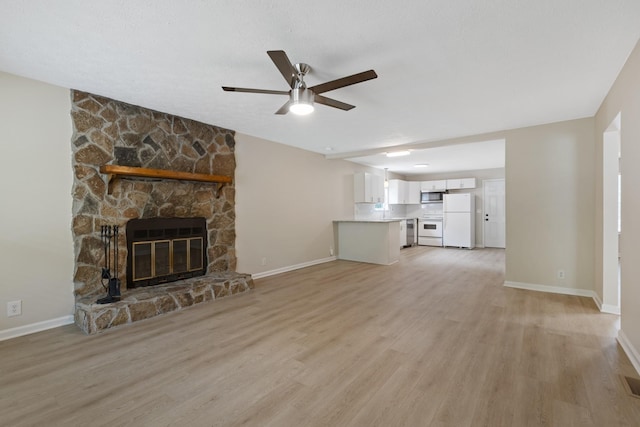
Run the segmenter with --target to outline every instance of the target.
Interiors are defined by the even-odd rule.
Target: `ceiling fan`
[[[311,69],[309,65],[302,63],[292,64],[284,51],[280,50],[266,52],[270,57],[291,88],[290,91],[241,88],[222,86],[224,91],[288,95],[290,99],[274,114],[285,114],[289,111],[295,114],[303,115],[311,113],[314,109],[314,102],[347,111],[355,108],[355,106],[320,95],[322,93],[377,78],[377,75],[374,70],[370,70],[334,80],[307,88],[304,77]]]

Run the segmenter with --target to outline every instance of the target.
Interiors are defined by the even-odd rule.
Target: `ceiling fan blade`
[[[227,87],[223,86],[222,88],[224,91],[239,92],[253,93],[270,94],[276,94],[289,95],[289,91],[271,90],[245,88]]]
[[[321,95],[315,94],[314,97],[314,102],[343,110],[348,111],[356,107],[350,104],[345,103],[331,98],[325,97]]]
[[[275,112],[275,114],[279,115],[283,115],[288,113],[289,109],[290,101],[287,101],[280,109]]]
[[[290,87],[294,88],[297,78],[297,72],[295,68],[294,68],[285,52],[281,50],[275,51],[266,51]]]
[[[369,70],[364,72],[359,73],[331,81],[314,86],[309,88],[316,94],[322,93],[344,87],[377,78],[377,75],[374,70]]]

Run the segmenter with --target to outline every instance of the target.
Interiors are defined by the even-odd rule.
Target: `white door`
[[[463,193],[459,194],[444,194],[444,203],[443,208],[444,212],[470,212],[471,206],[471,193]]]
[[[444,217],[443,236],[443,242],[444,246],[461,247],[471,247],[471,222],[470,213],[456,212],[451,213],[445,213]]]
[[[484,243],[484,247],[505,248],[506,243],[505,218],[505,183],[504,179],[483,180],[483,204],[484,208],[483,217]]]

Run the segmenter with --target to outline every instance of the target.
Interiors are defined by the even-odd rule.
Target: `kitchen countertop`
[[[354,222],[375,223],[386,223],[402,221],[405,219],[395,218],[397,219],[377,219],[379,220],[373,219],[354,219],[334,220],[333,222]]]

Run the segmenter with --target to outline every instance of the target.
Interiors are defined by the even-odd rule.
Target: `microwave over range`
[[[443,197],[445,193],[446,192],[421,192],[421,203],[432,203],[443,202]]]

